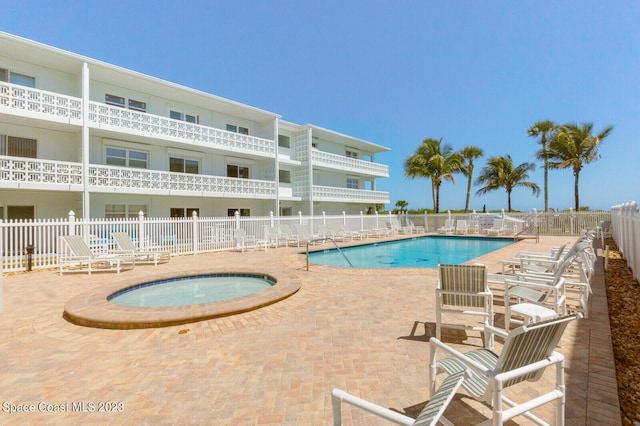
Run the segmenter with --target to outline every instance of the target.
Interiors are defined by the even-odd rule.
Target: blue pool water
[[[437,268],[437,264],[460,264],[475,258],[512,244],[514,240],[498,238],[427,236],[344,248],[340,249],[355,268],[410,268],[414,267],[429,268]],[[348,263],[340,252],[336,248],[309,253],[309,262],[323,265],[341,267],[349,267]]]
[[[120,305],[140,307],[165,307],[207,303],[233,299],[262,291],[275,284],[275,279],[265,275],[223,273],[225,274],[218,274],[190,276],[146,283],[121,290],[109,296],[107,300]]]

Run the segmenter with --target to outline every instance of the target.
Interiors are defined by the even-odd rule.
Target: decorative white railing
[[[80,164],[76,163],[35,159],[18,157],[0,156],[0,181],[10,187],[12,183],[19,187],[23,183],[37,184],[76,185],[82,185],[82,168]],[[79,191],[82,188],[72,188]]]
[[[387,165],[380,164],[372,162],[355,159],[331,153],[316,150],[312,150],[312,162],[313,166],[321,166],[334,168],[343,171],[351,171],[369,174],[381,177],[389,177],[389,169]]]
[[[125,130],[152,137],[167,137],[189,143],[195,143],[230,151],[239,151],[251,154],[275,158],[276,148],[275,142],[271,140],[237,133],[155,115],[95,102],[89,102],[89,124],[98,127],[111,127],[120,131]]]
[[[339,201],[339,200],[355,202],[370,202],[378,204],[384,204],[389,203],[389,192],[354,189],[335,187],[322,186],[314,185],[312,190],[313,192],[313,197],[315,201]]]
[[[63,95],[55,93],[36,89],[4,82],[0,82],[0,107],[6,107],[32,113],[36,113],[43,114],[52,118],[68,120],[82,120],[82,99]]]
[[[90,165],[89,170],[89,185],[94,190],[101,188],[108,188],[109,192],[121,190],[126,191],[131,189],[160,192],[164,194],[191,193],[196,193],[200,195],[218,195],[227,197],[242,196],[240,197],[267,199],[275,197],[277,190],[276,183],[272,181],[233,178],[205,175],[169,172],[143,169],[123,168],[110,166]]]

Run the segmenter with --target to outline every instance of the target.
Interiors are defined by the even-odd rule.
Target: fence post
[[[274,215],[273,211],[270,211],[270,226],[271,228],[275,227]]]
[[[364,231],[364,214],[361,210],[360,213],[360,231]]]
[[[193,246],[192,247],[194,255],[198,254],[199,236],[199,225],[198,227],[199,218],[197,212],[194,210],[192,213],[192,236],[193,234],[192,242]]]
[[[145,249],[147,244],[146,243],[145,227],[144,220],[144,213],[141,209],[138,213],[138,228],[136,234],[138,237],[138,246],[140,250],[144,250]]]
[[[426,210],[425,209],[424,215],[424,219],[425,233],[429,232],[428,221],[428,214]]]
[[[344,211],[342,211],[343,219],[343,225],[346,225],[346,212]]]
[[[71,210],[68,214],[68,235],[75,235],[75,212]]]
[[[240,213],[237,209],[234,214],[236,229],[240,229]]]

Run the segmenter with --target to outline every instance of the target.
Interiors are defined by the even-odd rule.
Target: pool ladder
[[[328,237],[325,237],[321,238],[313,239],[306,242],[306,270],[309,271],[309,243],[313,243],[321,241],[331,241],[336,248],[344,258],[347,262],[349,266],[353,268],[353,265],[340,248],[337,244],[333,238]]]

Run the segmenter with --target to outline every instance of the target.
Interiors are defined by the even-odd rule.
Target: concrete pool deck
[[[60,276],[53,270],[4,275],[4,313],[0,314],[0,336],[2,383],[0,394],[0,423],[6,425],[79,423],[86,424],[131,424],[314,425],[331,423],[330,390],[336,387],[407,414],[416,415],[427,400],[428,338],[435,333],[433,296],[437,278],[436,269],[342,269],[313,265],[307,272],[302,248],[279,248],[266,251],[231,252],[175,257],[167,264],[152,266],[141,265],[128,272]],[[277,270],[301,281],[301,289],[290,297],[260,309],[190,324],[138,330],[109,330],[73,325],[61,317],[66,303],[80,293],[133,280],[146,281],[155,274],[185,275],[206,268],[212,272],[265,271]],[[620,424],[617,387],[601,263],[594,278],[590,318],[570,323],[558,349],[567,359],[567,425]],[[571,237],[542,237],[539,244],[527,239],[475,260],[486,264],[491,272],[501,271],[499,261],[521,251],[549,251],[551,247],[576,239]],[[489,409],[460,393],[451,404],[446,416],[460,426],[484,421]],[[445,332],[442,339],[464,351],[482,345],[476,333]],[[344,425],[386,424],[362,412],[344,407]],[[549,384],[550,369],[539,382],[519,386],[512,395],[515,400]],[[552,405],[536,413],[552,422]],[[34,411],[10,414],[6,408],[13,406]],[[511,424],[530,424],[519,417]],[[498,325],[501,311],[497,306]]]

